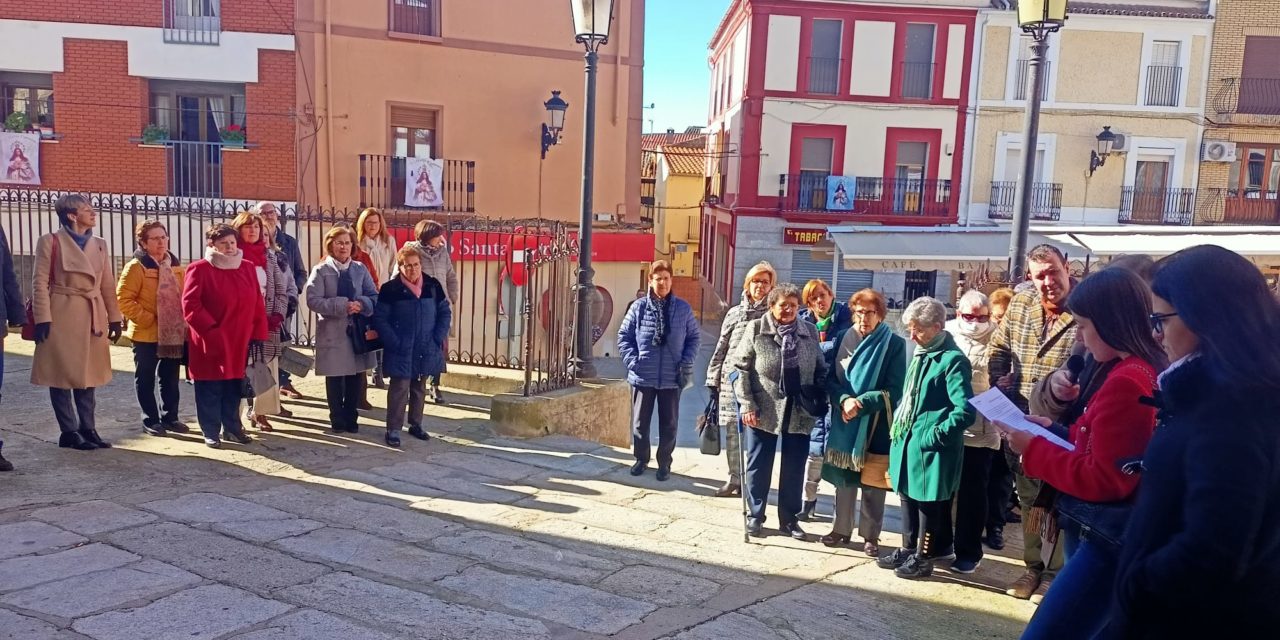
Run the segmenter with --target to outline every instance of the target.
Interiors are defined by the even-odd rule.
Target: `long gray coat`
[[[338,296],[339,269],[331,258],[327,258],[314,267],[304,288],[307,307],[319,316],[315,337],[316,348],[315,363],[316,374],[322,376],[343,376],[359,374],[372,369],[375,364],[374,354],[356,355],[347,332],[349,316],[347,310],[348,298]],[[361,315],[372,317],[377,298],[377,290],[367,269],[357,261],[352,260],[349,268],[358,296],[353,300],[362,303]]]
[[[727,363],[741,373],[734,388],[741,413],[755,411],[760,429],[777,435],[785,428],[787,433],[808,435],[813,429],[817,416],[810,415],[797,400],[792,408],[789,422],[783,425],[784,397],[780,390],[782,357],[782,338],[777,332],[777,325],[770,313],[747,324],[737,348]],[[821,351],[815,325],[796,319],[797,357],[802,388],[817,385],[826,380],[827,364]]]
[[[728,310],[724,318],[715,350],[711,357],[706,376],[706,386],[714,388],[718,391],[719,425],[729,429],[736,429],[738,415],[735,411],[733,386],[728,379],[733,370],[732,366],[725,366],[727,360],[734,353],[749,322],[760,318],[768,308],[763,301],[754,305],[750,303],[744,291],[741,303]]]

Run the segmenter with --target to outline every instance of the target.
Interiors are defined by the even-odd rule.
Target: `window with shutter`
[[[393,105],[390,109],[391,143],[392,155],[398,157],[441,158],[437,132],[439,113],[437,109]]]
[[[1153,41],[1151,47],[1151,62],[1147,69],[1146,106],[1177,106],[1179,102],[1181,79],[1180,55],[1181,51],[1181,43],[1177,41]]]
[[[1247,36],[1239,90],[1238,112],[1242,114],[1280,115],[1280,65],[1275,61],[1280,60],[1280,37],[1269,37]]]

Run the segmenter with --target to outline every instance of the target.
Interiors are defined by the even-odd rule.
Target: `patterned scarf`
[[[918,411],[916,395],[919,391],[921,385],[924,368],[922,362],[925,356],[943,350],[947,335],[945,331],[941,331],[928,344],[917,347],[908,368],[904,393],[895,416],[890,435],[892,441],[900,440],[910,429]]]
[[[782,338],[781,365],[779,374],[780,390],[785,397],[800,393],[800,389],[790,389],[787,383],[788,377],[785,373],[789,370],[799,372],[799,365],[797,361],[798,341],[797,333],[798,321],[794,320],[786,325],[774,321],[777,333]]]
[[[177,260],[170,254],[158,261],[158,283],[156,305],[156,313],[158,328],[158,358],[182,359],[187,331],[187,327],[181,307],[182,292],[172,268]]]
[[[827,341],[827,331],[833,321],[835,314],[835,306],[833,303],[828,310],[827,316],[819,318],[816,312],[813,314],[816,321],[815,323],[818,331],[820,343]]]
[[[670,294],[665,298],[659,297],[651,290],[649,294],[646,298],[647,311],[655,316],[656,328],[652,343],[655,346],[661,346],[665,344],[669,328],[669,322]]]

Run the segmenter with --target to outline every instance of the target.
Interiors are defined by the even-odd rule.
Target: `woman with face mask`
[[[1005,500],[998,489],[993,497],[989,482],[992,463],[1001,452],[1000,433],[985,418],[978,416],[965,433],[961,477],[957,500],[954,544],[957,558],[952,565],[952,571],[965,574],[975,571],[983,556],[982,541],[984,528],[990,536],[1002,531]],[[957,317],[947,322],[945,328],[968,358],[972,369],[971,383],[975,396],[990,389],[988,370],[987,345],[996,325],[992,319],[991,306],[986,295],[977,290],[969,290],[959,300]]]

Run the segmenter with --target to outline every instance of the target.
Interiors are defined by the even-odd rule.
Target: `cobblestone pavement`
[[[1033,610],[1030,604],[1005,597],[998,588],[1020,573],[1016,537],[1000,557],[989,556],[976,575],[960,577],[941,570],[924,582],[900,581],[860,553],[774,536],[744,544],[740,501],[710,497],[723,476],[723,461],[681,446],[671,481],[628,476],[628,452],[557,436],[519,442],[494,436],[487,427],[487,399],[454,391],[450,407],[429,407],[429,444],[406,438],[402,451],[384,448],[376,412],[362,415],[360,435],[324,434],[323,383],[314,377],[297,381],[308,398],[286,404],[296,415],[249,445],[210,450],[196,436],[156,438],[142,435],[133,398],[130,351],[114,348],[115,380],[98,392],[99,431],[115,449],[83,453],[59,448],[46,390],[28,385],[31,344],[9,338],[0,433],[18,471],[0,475],[0,637],[26,640],[84,638],[115,640],[176,639],[591,638],[651,639],[1014,638]],[[195,429],[191,387],[183,385],[183,419]],[[826,521],[808,525],[811,535],[828,532]],[[890,508],[889,530],[899,529],[896,506]],[[375,407],[386,401],[383,391],[370,390]]]

